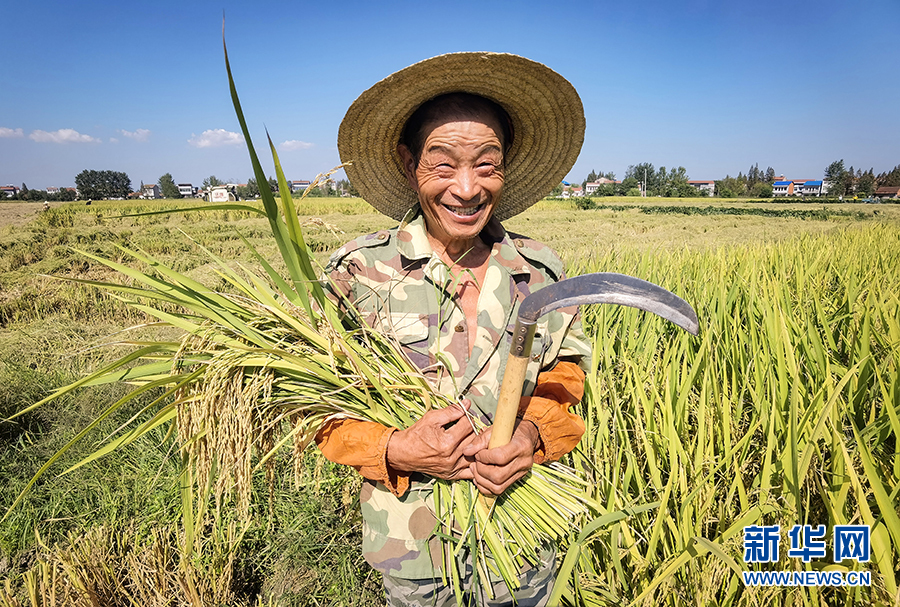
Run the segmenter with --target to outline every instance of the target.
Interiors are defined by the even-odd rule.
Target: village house
[[[601,185],[611,184],[615,185],[621,183],[621,181],[616,181],[602,177],[592,182],[587,182],[584,187],[584,194],[589,196],[595,193]],[[565,185],[564,190],[565,192]]]
[[[803,179],[798,180],[794,179],[796,180],[792,180],[793,186],[793,195],[802,195],[802,190],[803,186],[806,182],[811,180]]]
[[[773,196],[778,197],[790,196],[794,194],[794,181],[782,180],[773,183]]]
[[[573,197],[582,197],[586,194],[581,186],[572,186],[563,184],[563,190],[561,196],[562,198],[567,199]]]
[[[715,180],[689,180],[688,182],[690,186],[692,186],[702,192],[706,192],[710,196],[714,196],[715,190]]]
[[[827,193],[827,188],[822,180],[809,180],[804,182],[800,189],[799,194],[803,196],[820,196],[823,194]]]
[[[308,180],[294,180],[290,182],[290,188],[292,193],[301,192],[305,190],[310,186],[311,182]]]
[[[900,186],[887,186],[885,187],[881,187],[876,190],[874,194],[875,197],[881,199],[896,199],[900,198]]]
[[[181,196],[185,198],[191,198],[196,196],[197,192],[197,188],[194,187],[189,183],[185,184],[177,184],[178,189]]]
[[[146,199],[158,199],[162,198],[161,191],[157,184],[145,184],[142,188],[141,198]]]
[[[0,196],[5,197],[12,197],[17,195],[19,190],[16,186],[10,185],[0,186]]]

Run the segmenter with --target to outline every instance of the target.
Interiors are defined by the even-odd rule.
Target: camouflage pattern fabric
[[[488,597],[483,588],[473,580],[471,566],[466,567],[462,585],[468,591],[464,594],[462,605],[466,607],[542,607],[547,604],[553,587],[555,568],[555,552],[551,549],[546,549],[541,553],[541,566],[529,568],[518,575],[519,589],[512,595],[504,582],[498,580],[492,584],[493,598]],[[451,587],[438,579],[410,580],[384,575],[383,579],[387,604],[393,606],[430,607],[457,607],[456,597]]]
[[[448,266],[433,252],[426,235],[425,221],[418,207],[413,207],[398,227],[363,236],[343,246],[332,256],[326,271],[333,287],[353,302],[367,323],[386,334],[394,336],[410,359],[443,394],[471,400],[471,411],[489,425],[493,417],[519,302],[533,291],[564,278],[563,263],[550,248],[531,239],[506,232],[494,218],[481,233],[492,250],[478,302],[478,333],[470,356],[466,320],[454,297],[454,286]],[[436,524],[432,499],[432,478],[414,474],[409,491],[398,499],[382,484],[366,480],[361,495],[364,557],[377,571],[407,580],[441,577],[440,540],[432,537]],[[532,394],[538,372],[552,368],[561,357],[578,361],[585,366],[591,354],[576,317],[577,310],[569,308],[549,313],[538,322],[523,394]]]

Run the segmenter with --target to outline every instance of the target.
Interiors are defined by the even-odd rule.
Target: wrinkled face
[[[424,143],[417,166],[410,151],[402,144],[398,147],[410,185],[417,193],[425,218],[429,236],[438,240],[448,249],[470,246],[489,220],[499,202],[504,182],[503,143],[496,118],[482,113],[464,117],[454,117],[426,124]]]

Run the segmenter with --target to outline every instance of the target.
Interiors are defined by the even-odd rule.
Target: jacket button
[[[455,331],[458,332],[463,332],[465,331],[465,327],[463,323],[461,323],[455,326]]]
[[[517,239],[514,241],[517,248],[523,248],[524,246],[524,241],[521,239]]]
[[[387,234],[382,232],[377,235],[377,239],[379,240],[383,240],[387,238]]]

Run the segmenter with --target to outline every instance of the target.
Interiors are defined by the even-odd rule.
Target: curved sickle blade
[[[632,307],[651,312],[670,321],[694,335],[698,335],[699,325],[695,311],[687,302],[659,286],[634,277],[616,273],[594,273],[573,277],[553,284],[539,290],[525,298],[519,308],[518,318],[524,324],[533,324],[542,316],[551,311],[567,306],[601,303],[608,303]]]
[[[526,297],[520,305],[498,400],[489,447],[494,448],[508,444],[513,433],[537,320],[546,313],[564,307],[598,303],[609,303],[633,307],[657,314],[695,335],[699,333],[699,323],[695,312],[689,304],[672,293],[652,283],[629,276],[615,273],[593,273],[570,278],[545,287]],[[482,497],[478,502],[485,513],[490,513],[495,499]]]

